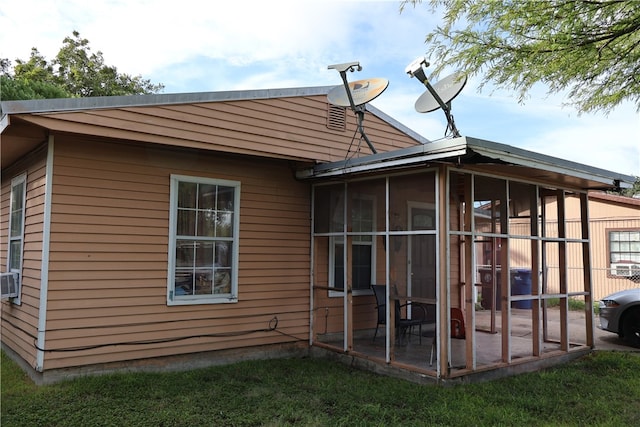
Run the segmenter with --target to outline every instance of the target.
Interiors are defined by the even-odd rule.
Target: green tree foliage
[[[0,98],[3,100],[14,100],[35,99],[58,98],[71,97],[71,94],[65,90],[63,86],[57,83],[54,77],[53,67],[46,63],[46,60],[38,53],[37,49],[33,48],[31,53],[31,57],[29,61],[25,62],[17,60],[18,63],[15,68],[14,74],[10,73],[10,61],[6,59],[0,59]]]
[[[640,196],[640,176],[638,176],[632,187],[627,189],[621,190],[620,194],[630,197],[633,197]]]
[[[582,112],[601,111],[607,113],[623,101],[635,102],[640,111],[640,3],[632,0],[538,0],[534,1],[504,0],[430,0],[428,4],[432,11],[444,11],[443,23],[426,36],[429,59],[438,65],[433,71],[436,75],[445,68],[452,66],[469,74],[482,76],[481,88],[490,81],[498,88],[516,90],[521,102],[535,83],[542,82],[549,88],[549,92],[568,91],[569,103]],[[417,6],[422,0],[406,0],[401,2],[401,11],[408,5]]]
[[[16,64],[11,73],[9,59],[0,59],[0,97],[4,100],[55,98],[68,97],[84,97],[145,94],[156,93],[163,89],[163,84],[154,84],[140,76],[133,76],[119,73],[116,67],[105,65],[102,52],[92,53],[87,39],[81,38],[79,32],[73,31],[73,37],[66,37],[63,41],[63,45],[54,60],[48,62],[36,48],[32,48],[30,57],[27,61],[16,59]]]

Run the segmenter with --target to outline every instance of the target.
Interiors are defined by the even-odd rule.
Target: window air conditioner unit
[[[611,274],[613,275],[625,277],[630,277],[636,274],[640,274],[640,265],[636,264],[628,263],[611,263]]]
[[[9,298],[13,298],[18,296],[18,273],[0,273],[0,278],[1,298],[4,299]]]

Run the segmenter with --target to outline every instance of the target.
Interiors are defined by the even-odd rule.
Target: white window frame
[[[11,190],[9,208],[9,225],[7,237],[7,255],[6,266],[7,272],[17,273],[18,279],[18,296],[11,300],[16,304],[21,304],[22,277],[22,273],[24,257],[24,235],[26,215],[26,203],[27,181],[27,175],[24,173],[15,177],[11,181]],[[21,198],[22,209],[21,218],[21,225],[20,229],[16,235],[12,235],[12,231],[14,227],[13,220],[14,204],[14,195],[18,185],[22,185],[22,194],[16,196]],[[13,254],[12,247],[15,242],[20,242],[20,252],[19,256],[18,267],[10,268]]]
[[[376,237],[374,234],[376,227],[376,197],[372,195],[362,195],[353,199],[356,200],[364,200],[371,202],[372,212],[372,226],[370,231],[370,241],[357,241],[356,238],[362,236],[352,236],[352,246],[369,246],[371,251],[371,270],[370,274],[371,278],[371,284],[376,283]],[[329,297],[338,297],[342,296],[344,291],[336,289],[335,278],[335,260],[336,246],[341,244],[345,246],[343,236],[331,236],[329,244],[329,286],[335,289],[329,291]],[[370,295],[372,292],[370,288],[353,289],[353,296],[364,295]],[[353,223],[353,217],[349,220]],[[353,259],[352,261],[352,269],[353,267]]]
[[[638,251],[632,250],[632,245],[636,245],[640,244],[640,240],[630,240],[640,234],[640,229],[611,229],[607,231],[607,240],[610,264],[610,276],[627,277],[635,276],[637,271],[640,271],[640,255]],[[613,241],[612,238],[616,233],[619,237],[623,234],[629,234],[629,240],[619,240]],[[628,242],[629,250],[621,250],[620,246]],[[617,243],[619,247],[613,248],[614,243]]]
[[[170,178],[170,216],[168,262],[167,293],[167,306],[178,305],[211,304],[224,303],[234,303],[238,301],[238,268],[239,234],[240,198],[241,183],[234,181],[172,174]],[[181,238],[192,238],[196,236],[177,236],[178,201],[178,189],[181,182],[230,187],[234,189],[232,232],[232,237],[199,237],[195,240],[214,242],[219,241],[227,241],[232,242],[230,292],[222,294],[190,295],[176,295],[175,288],[176,258],[176,241]]]

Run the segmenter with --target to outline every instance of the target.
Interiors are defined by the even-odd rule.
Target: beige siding
[[[636,283],[628,279],[610,275],[609,238],[609,230],[640,229],[640,201],[611,195],[589,196],[589,237],[590,241],[593,301],[596,301],[616,291],[636,287]],[[583,266],[581,245],[577,243],[567,244],[568,292],[579,292],[583,290]],[[581,239],[580,206],[578,197],[566,197],[566,233],[569,238]],[[525,267],[530,263],[530,245],[528,240],[516,239],[510,243],[510,252],[512,260],[512,266]],[[549,280],[549,293],[559,292],[558,265],[558,245],[551,243],[546,248],[550,261],[546,273]],[[547,235],[557,236],[557,206],[555,202],[546,205],[550,219],[546,225]],[[528,224],[510,223],[511,232],[515,234],[528,234]]]
[[[219,349],[306,340],[309,332],[309,280],[310,190],[308,184],[295,181],[288,162],[192,151],[182,151],[58,137],[56,141],[51,234],[51,254],[46,349],[67,349],[75,347],[99,346],[91,350],[46,353],[45,369],[181,354]],[[185,306],[166,306],[168,253],[169,189],[171,173],[241,181],[240,247],[239,262],[239,302],[231,304],[209,304]],[[268,328],[274,315],[278,318],[278,332],[249,332]],[[125,344],[143,340],[167,341],[154,344]],[[180,339],[188,336],[221,334],[221,336]]]
[[[593,292],[594,300],[598,300],[612,293],[620,290],[638,287],[638,283],[626,278],[617,277],[609,274],[610,261],[609,254],[608,232],[612,230],[629,229],[640,229],[640,208],[638,208],[635,219],[615,219],[615,217],[610,219],[595,219],[590,222],[590,227],[592,251],[593,287]]]
[[[636,199],[599,193],[589,193],[589,217],[593,220],[624,220],[629,219],[636,220],[640,219],[640,199]]]
[[[36,364],[36,351],[35,344],[37,335],[40,298],[41,265],[43,234],[44,202],[46,179],[46,144],[10,167],[2,171],[2,186],[0,202],[1,208],[0,231],[0,271],[6,271],[7,263],[7,251],[9,212],[11,185],[11,179],[23,173],[27,175],[26,211],[24,237],[21,301],[19,305],[4,300],[1,305],[2,315],[2,341],[34,368]]]
[[[55,130],[107,137],[165,144],[174,146],[196,148],[287,159],[313,161],[334,161],[344,159],[357,127],[355,115],[349,110],[347,114],[347,128],[343,131],[330,130],[326,127],[328,103],[325,96],[300,97],[174,105],[118,108],[58,113],[21,117],[26,120]],[[366,114],[365,125],[367,135],[378,152],[383,152],[419,144],[419,143],[372,114]],[[362,142],[362,154],[370,154],[368,147]],[[356,135],[354,144],[356,147],[360,136]]]

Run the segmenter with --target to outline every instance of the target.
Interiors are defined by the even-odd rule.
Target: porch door
[[[413,297],[430,299],[435,300],[436,296],[436,234],[420,235],[410,234],[408,240],[409,244],[408,255],[408,286],[409,294]],[[436,220],[435,206],[431,204],[414,202],[408,202],[408,212],[409,216],[408,221],[410,231],[424,230],[435,230]]]

